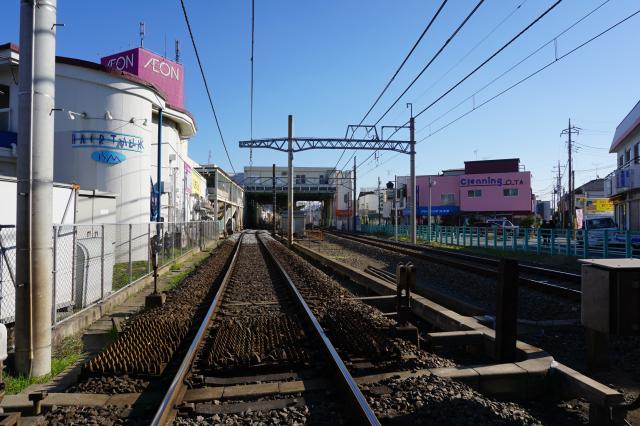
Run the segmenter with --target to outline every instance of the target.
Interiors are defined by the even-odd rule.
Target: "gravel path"
[[[560,416],[549,417],[549,407],[545,406],[547,414],[543,420],[521,405],[509,402],[501,402],[485,397],[464,384],[432,375],[406,379],[392,378],[374,384],[361,386],[363,392],[383,424],[392,425],[467,425],[471,426],[482,425],[530,425],[547,424],[570,425],[586,424],[580,416],[565,410],[559,410]]]
[[[401,262],[413,261],[417,268],[417,286],[431,289],[473,305],[480,307],[492,315],[495,313],[495,300],[496,282],[492,279],[471,274],[471,273],[435,263],[413,258],[387,250],[328,234],[325,234],[325,242],[302,243],[313,249],[358,269],[363,270],[370,265],[395,273],[396,265]],[[563,300],[559,298],[535,292],[522,288],[518,302],[519,316],[523,319],[541,321],[555,319],[579,320],[579,304]]]

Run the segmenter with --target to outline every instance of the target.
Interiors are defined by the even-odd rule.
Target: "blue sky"
[[[441,2],[420,0],[328,0],[322,1],[256,0],[254,138],[286,136],[287,114],[294,114],[296,135],[342,137],[348,124],[358,124]],[[465,160],[516,157],[533,173],[533,188],[540,198],[549,199],[554,164],[566,165],[567,154],[564,139],[559,136],[569,117],[583,130],[576,140],[584,146],[574,155],[577,184],[611,171],[616,159],[607,152],[615,127],[640,98],[638,43],[640,39],[640,14],[631,20],[416,146],[418,175],[462,166]],[[182,40],[182,60],[186,69],[186,106],[196,117],[199,132],[192,140],[190,152],[195,161],[206,162],[210,152],[213,161],[229,169],[201,81],[178,0],[115,0],[105,3],[70,0],[59,0],[59,21],[66,25],[58,31],[57,54],[96,61],[102,56],[138,45],[138,21],[145,20],[147,33],[144,46],[163,55],[166,41],[168,56],[172,56],[174,38]],[[247,0],[186,0],[189,14],[231,157],[236,171],[249,164],[249,150],[238,148],[238,140],[250,138],[249,109],[251,1]],[[422,109],[550,6],[553,0],[487,0],[439,58],[380,124],[404,124],[410,115],[404,103],[413,102],[415,111]],[[604,1],[566,0],[499,56],[416,121],[418,141],[428,136],[430,123]],[[475,4],[477,0],[451,0],[367,122],[374,122],[413,78]],[[611,0],[598,11],[556,41],[559,56],[638,9],[638,0]],[[434,131],[530,73],[556,58],[553,43],[430,127]],[[359,167],[359,186],[375,185],[378,175],[385,182],[397,174],[408,174],[408,157],[386,154]],[[3,3],[4,24],[0,29],[0,41],[18,41],[19,0]],[[296,166],[335,166],[340,151],[312,151],[296,155]],[[286,164],[286,154],[268,150],[253,150],[253,165]],[[471,52],[466,54],[495,28],[494,32]],[[370,153],[358,152],[358,163]],[[499,28],[495,26],[510,15]]]

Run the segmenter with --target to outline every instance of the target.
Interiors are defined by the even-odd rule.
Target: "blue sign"
[[[115,132],[91,130],[84,131],[72,131],[72,148],[89,147],[105,148],[129,151],[140,152],[144,152],[144,142],[143,138],[139,136]]]
[[[107,164],[112,165],[118,164],[126,160],[126,156],[123,154],[118,152],[112,151],[95,151],[91,154],[91,158],[95,161],[100,162]]]
[[[459,206],[431,206],[431,216],[443,216],[459,212]],[[428,206],[417,206],[416,211],[417,216],[428,216],[429,212]],[[404,208],[402,212],[402,216],[409,216],[410,212],[408,208]]]

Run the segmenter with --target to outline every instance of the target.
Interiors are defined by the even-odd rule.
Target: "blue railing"
[[[417,230],[417,238],[419,243],[433,242],[445,245],[486,248],[492,249],[529,252],[540,254],[563,255],[585,258],[623,258],[640,257],[640,232],[624,230],[615,231],[611,230],[584,230],[536,228],[520,228],[508,229],[496,226],[488,227],[425,225],[418,225]],[[362,224],[360,232],[391,237],[395,235],[395,225],[372,225]],[[408,239],[409,230],[407,225],[398,225],[398,238],[404,240]]]

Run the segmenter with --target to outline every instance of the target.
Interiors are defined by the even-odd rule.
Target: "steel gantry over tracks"
[[[416,186],[415,163],[415,121],[413,116],[409,119],[410,140],[395,140],[379,138],[375,126],[349,125],[344,138],[293,137],[293,115],[288,115],[288,137],[279,138],[257,139],[239,141],[239,148],[266,148],[288,153],[288,200],[287,204],[288,210],[288,242],[291,246],[293,235],[293,208],[294,204],[293,187],[293,153],[317,149],[339,149],[389,151],[399,152],[410,156],[410,234],[412,243],[416,243]],[[356,139],[347,137],[350,130],[353,135],[358,128],[364,128],[370,137],[366,139]],[[355,231],[355,222],[357,202],[356,193],[355,166],[354,168],[353,184],[354,198],[353,211],[354,229]],[[384,126],[382,127],[392,127],[398,130],[404,126]]]

